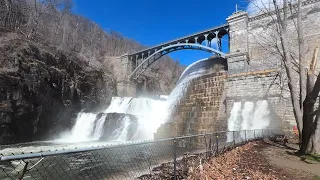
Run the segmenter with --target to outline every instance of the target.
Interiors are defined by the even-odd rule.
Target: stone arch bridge
[[[122,71],[124,75],[120,81],[118,81],[118,91],[119,95],[135,95],[136,92],[134,80],[155,62],[164,56],[172,52],[183,50],[189,50],[187,49],[205,51],[224,58],[227,57],[225,53],[221,52],[222,48],[221,40],[224,36],[229,34],[229,24],[225,24],[220,26],[212,28],[196,33],[186,36],[167,42],[136,52],[130,54],[126,54],[120,57],[121,62],[123,70]],[[215,39],[217,43],[215,48],[212,47],[212,43]]]

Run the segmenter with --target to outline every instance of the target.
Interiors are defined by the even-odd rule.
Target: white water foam
[[[93,139],[95,140],[99,140],[101,136],[103,133],[104,129],[104,125],[106,118],[107,115],[105,114],[103,115],[98,119],[96,123],[95,130],[93,133]]]
[[[117,129],[114,131],[113,131],[112,135],[111,135],[114,140],[115,141],[119,141],[117,142],[121,141],[119,142],[127,141],[127,136],[130,123],[130,120],[127,116],[126,118],[125,116],[124,121],[122,121],[121,127]]]
[[[252,123],[253,119],[253,116],[255,112],[254,111],[255,106],[253,102],[246,102],[245,101],[244,106],[242,110],[242,114],[241,112],[242,118],[241,129],[239,130],[250,130],[253,122]]]
[[[235,102],[232,109],[230,113],[230,116],[228,120],[228,130],[232,131],[233,130],[237,129],[241,129],[241,122],[239,118],[241,117],[240,112],[241,114],[241,106],[242,106],[241,102]]]
[[[235,102],[231,111],[230,116],[228,120],[228,130],[231,131],[251,130],[258,129],[267,129],[270,124],[271,116],[269,108],[269,105],[267,100],[263,100],[255,102],[247,101],[243,103],[241,102]],[[253,138],[254,134],[250,132],[249,132],[245,135],[248,137],[243,137],[245,136],[244,134],[240,134],[240,138],[242,139],[247,138]],[[234,139],[233,138],[230,134],[227,141],[230,142]]]
[[[73,128],[71,132],[72,135],[71,135],[67,141],[74,142],[79,142],[84,141],[95,140],[90,138],[89,138],[91,134],[94,130],[94,123],[96,118],[96,114],[92,113],[82,113],[82,112],[78,114],[78,115],[76,123]]]

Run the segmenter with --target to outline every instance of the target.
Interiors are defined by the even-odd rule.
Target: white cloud
[[[266,11],[274,9],[274,7],[273,0],[250,0],[250,1],[247,7],[247,11],[249,14],[250,15],[254,15],[259,14]],[[283,4],[283,0],[276,0],[277,4],[279,5]],[[290,3],[290,0],[289,1]]]

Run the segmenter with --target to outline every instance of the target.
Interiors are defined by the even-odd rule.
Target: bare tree
[[[303,17],[302,0],[297,0],[292,2],[289,0],[284,0],[280,1],[272,0],[269,5],[256,5],[257,8],[263,13],[267,14],[274,24],[267,27],[273,32],[264,37],[262,36],[258,37],[264,40],[257,40],[257,44],[275,56],[280,58],[286,73],[287,79],[287,83],[290,92],[294,115],[299,132],[300,146],[300,151],[303,153],[320,153],[320,125],[319,121],[320,109],[313,110],[320,90],[320,73],[317,79],[318,80],[314,81],[315,75],[315,66],[317,59],[318,47],[313,47],[315,51],[311,65],[307,68],[306,49]],[[257,1],[252,1],[251,3],[255,3]]]

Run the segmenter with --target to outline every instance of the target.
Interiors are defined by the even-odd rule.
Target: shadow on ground
[[[320,163],[320,155],[308,154],[301,154],[299,151],[299,147],[298,143],[291,142],[293,141],[287,143],[283,143],[283,141],[279,140],[278,141],[275,137],[274,139],[270,139],[270,141],[265,141],[266,144],[280,148],[286,149],[285,153],[286,152],[289,155],[295,156],[299,158],[300,158],[300,160],[305,162],[309,164]]]

